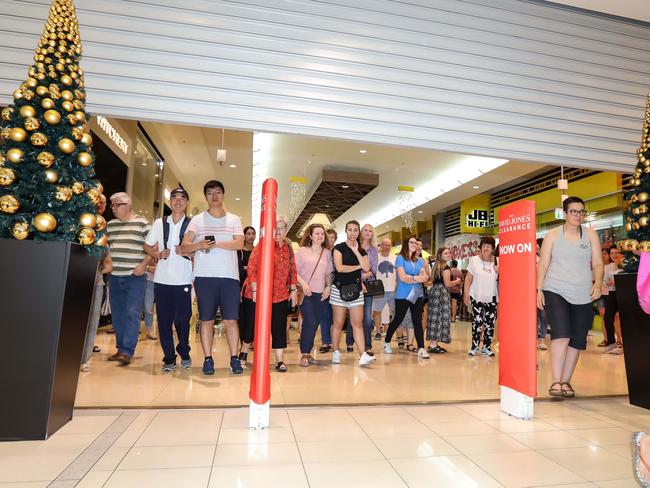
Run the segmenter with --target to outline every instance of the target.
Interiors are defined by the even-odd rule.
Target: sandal
[[[567,386],[566,387],[568,388],[564,389],[564,388],[561,389],[563,398],[564,397],[571,398],[575,397],[575,392],[571,385],[567,382],[563,382],[562,384],[561,382],[561,387]]]
[[[404,348],[407,338],[406,336],[399,336],[401,337],[397,337],[398,347],[400,349],[404,349]]]
[[[412,345],[413,344],[408,344],[406,347],[406,349],[407,351],[417,353],[418,351],[419,350]]]
[[[640,450],[641,448],[640,444],[642,440],[647,434],[643,432],[636,432],[633,436],[633,451],[634,473],[636,479],[640,486],[644,488],[650,488],[650,482],[646,481],[642,474],[641,469],[642,467],[650,471],[650,467],[641,456]]]
[[[288,369],[284,362],[280,361],[275,365],[275,369],[280,372],[287,372],[288,370]]]
[[[559,382],[555,382],[553,383],[552,383],[549,389],[549,395],[555,397],[564,397],[562,387],[563,383]],[[554,389],[555,385],[559,385],[559,388],[555,388]]]
[[[302,356],[298,364],[302,367],[308,367],[310,363],[309,361],[309,357],[307,356]]]
[[[331,348],[331,345],[324,345],[320,347],[319,350],[320,353],[326,353],[330,352]]]
[[[314,358],[310,355],[308,357],[308,363],[311,365],[318,365],[320,364],[319,361]]]
[[[447,351],[438,345],[434,347],[429,347],[427,350],[427,352],[435,354],[442,354],[446,352]]]

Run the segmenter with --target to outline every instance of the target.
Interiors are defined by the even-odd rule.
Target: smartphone
[[[215,242],[215,236],[213,235],[208,235],[203,238],[207,241],[211,242]],[[210,249],[206,249],[205,252],[208,253],[210,252]]]

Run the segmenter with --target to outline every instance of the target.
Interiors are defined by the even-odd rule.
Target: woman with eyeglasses
[[[423,294],[422,284],[428,280],[428,275],[425,268],[425,261],[418,256],[416,237],[412,236],[404,239],[400,253],[396,260],[395,265],[397,272],[397,286],[395,296],[395,315],[390,324],[386,334],[383,353],[392,354],[392,349],[390,343],[393,335],[404,319],[406,314],[410,309],[418,351],[418,358],[426,359],[430,357],[424,346],[424,337],[422,324]]]
[[[289,303],[294,308],[297,304],[297,271],[295,257],[290,242],[286,237],[288,228],[286,219],[282,216],[278,216],[276,220],[274,259],[273,264],[274,268],[272,294],[272,312],[271,325],[272,347],[275,353],[275,369],[279,372],[287,372],[287,367],[283,360],[283,355],[287,345],[287,338],[286,325]],[[247,278],[244,284],[243,299],[243,307],[248,309],[246,316],[255,317],[255,308],[260,255],[261,251],[259,243],[253,250],[248,261]],[[243,343],[242,351],[248,352],[250,344]]]
[[[549,395],[556,397],[575,397],[575,392],[570,383],[574,371],[581,351],[586,349],[586,339],[593,322],[592,302],[601,296],[604,271],[600,243],[597,233],[592,229],[582,225],[586,214],[584,201],[578,197],[568,197],[563,203],[566,221],[564,225],[551,230],[544,239],[538,264],[537,301],[538,308],[545,310],[551,327],[551,337],[552,383],[549,389]]]

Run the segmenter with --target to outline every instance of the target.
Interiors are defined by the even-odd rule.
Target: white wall
[[[574,166],[628,170],[633,167],[650,79],[650,29],[641,25],[584,14],[562,8],[519,0],[327,0],[78,0],[77,5],[85,56],[82,66],[87,72],[88,108],[94,113],[119,117],[335,137],[453,151],[503,158],[560,163]],[[48,11],[49,0],[0,0],[0,103],[8,103],[10,94],[24,78]]]

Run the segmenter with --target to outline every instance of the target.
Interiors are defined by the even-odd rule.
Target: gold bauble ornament
[[[32,221],[32,224],[36,230],[43,233],[47,233],[51,232],[55,230],[57,226],[57,222],[55,217],[52,214],[45,212],[35,215]]]
[[[94,243],[95,239],[95,232],[92,228],[88,228],[84,227],[85,228],[80,229],[77,234],[77,238],[80,244],[85,245],[90,245]]]
[[[101,194],[94,188],[91,188],[85,193],[94,205],[97,205],[100,199]]]
[[[7,214],[13,214],[19,209],[20,205],[19,201],[12,195],[5,195],[0,198],[0,211]]]
[[[650,252],[650,241],[641,241],[637,246],[637,250],[643,252]]]
[[[640,224],[636,222],[632,223],[632,228],[634,231],[639,230],[640,226]]]
[[[640,186],[641,182],[641,180],[637,178],[635,180],[634,178],[632,182],[634,186]]]
[[[103,216],[97,214],[96,218],[97,222],[95,227],[97,231],[102,231],[106,229],[107,223]]]
[[[13,92],[13,97],[16,101],[24,97],[21,89],[18,89]]]
[[[71,77],[68,75],[62,75],[60,79],[61,83],[67,86],[68,86],[72,85],[73,81]]]
[[[24,89],[22,93],[25,100],[31,101],[34,97],[35,95],[34,91],[28,89]]]
[[[30,139],[32,145],[39,147],[45,146],[47,144],[48,140],[47,136],[45,134],[38,132],[34,133],[33,133]]]
[[[65,69],[65,67],[63,63],[56,63],[55,65],[55,69],[59,71],[64,71]]]
[[[84,132],[82,127],[76,126],[77,127],[73,127],[72,132],[73,137],[77,140],[82,140],[83,138]],[[75,123],[77,122],[75,117]]]
[[[27,133],[24,129],[17,127],[15,127],[10,130],[10,137],[12,141],[17,142],[24,142],[27,137]]]
[[[93,142],[93,141],[92,137],[90,133],[84,133],[82,137],[81,138],[81,142],[87,146],[92,146]]]
[[[38,84],[37,80],[31,77],[27,79],[25,83],[29,88],[34,88],[39,85]]]
[[[75,109],[78,110],[83,110],[85,106],[84,107],[84,103],[80,100],[74,100],[73,104]]]
[[[53,165],[55,160],[54,156],[51,153],[47,152],[40,152],[37,157],[37,160],[40,165],[45,167],[47,168]]]
[[[649,220],[648,216],[643,216],[638,220],[638,224],[642,227],[647,227],[649,222]]]
[[[29,223],[22,221],[18,221],[11,225],[11,234],[15,239],[22,240],[26,239],[29,235]]]
[[[47,169],[44,171],[45,177],[47,182],[53,184],[58,182],[59,178],[58,172],[56,170],[52,169]]]
[[[87,227],[94,228],[97,224],[97,217],[95,214],[88,212],[81,214],[79,218],[79,224],[83,227]]]
[[[48,110],[53,109],[55,106],[55,102],[50,98],[45,98],[41,101],[41,105],[43,109]]]
[[[37,118],[31,117],[27,119],[26,119],[24,124],[25,128],[29,131],[33,131],[39,129],[40,127],[40,123]]]
[[[74,97],[72,92],[68,90],[65,90],[61,92],[61,96],[64,100],[69,101],[73,101]]]
[[[72,197],[73,196],[73,192],[71,188],[63,186],[57,186],[55,194],[55,198],[60,201],[65,202],[69,201]]]
[[[75,125],[79,122],[78,121],[74,114],[71,113],[71,114],[66,115],[66,118],[71,125]]]
[[[632,224],[629,222],[627,222],[624,227],[627,232],[630,232],[632,229]]]
[[[62,104],[62,108],[68,112],[71,112],[73,109],[74,111],[74,106],[72,102],[68,101],[64,101]]]
[[[84,189],[84,185],[83,184],[79,182],[75,182],[72,186],[73,193],[77,195],[83,193]]]
[[[36,94],[40,96],[40,97],[44,97],[45,95],[49,94],[49,90],[44,86],[40,86],[36,88]]]
[[[59,112],[55,110],[52,109],[48,110],[44,113],[44,118],[48,124],[53,125],[59,124],[61,120],[61,116]]]
[[[1,116],[2,120],[7,121],[11,121],[13,116],[14,110],[13,108],[9,107],[4,107],[1,112]]]
[[[639,215],[641,212],[639,207],[636,207],[632,209],[632,214],[635,215]]]
[[[77,99],[84,100],[85,98],[85,93],[81,90],[76,90],[75,89],[74,94]]]
[[[11,184],[15,181],[16,177],[16,173],[13,169],[9,168],[0,167],[0,186],[7,186]]]
[[[627,242],[627,251],[633,251],[637,249],[638,244],[639,244],[637,240],[633,239],[628,239]]]
[[[15,148],[11,148],[13,149],[8,150],[6,154],[6,157],[8,161],[14,164],[18,164],[22,162],[24,157],[24,153],[21,149]]]
[[[86,121],[86,117],[84,112],[82,111],[76,111],[74,115],[79,122],[84,122]]]
[[[40,72],[36,75],[36,78],[40,81],[46,80],[45,79],[46,77],[44,73]]]
[[[103,193],[104,189],[103,184],[102,186],[101,182],[97,181],[97,183],[95,187],[97,191],[101,194]]]
[[[649,195],[647,192],[642,192],[637,195],[637,197],[639,202],[644,203],[648,201]]]
[[[9,140],[10,139],[10,135],[11,129],[7,127],[5,128],[3,128],[0,132],[0,137],[5,140]]]
[[[63,138],[58,141],[58,147],[63,153],[68,154],[72,153],[75,149],[75,145],[73,141],[67,138]]]
[[[102,247],[106,247],[108,244],[108,238],[107,234],[105,234],[98,240],[97,241],[97,245]]]
[[[80,166],[85,167],[91,166],[93,162],[93,159],[91,154],[87,152],[80,152],[77,157],[77,161]]]

